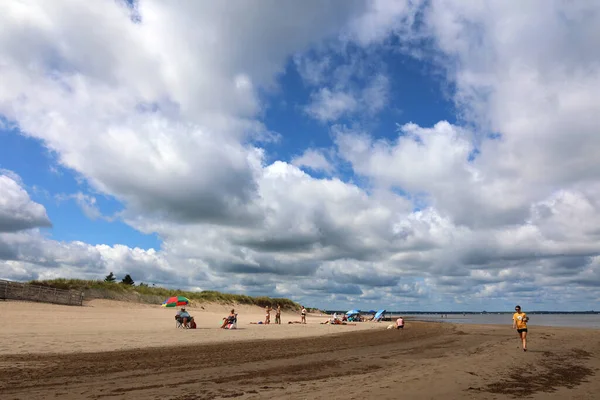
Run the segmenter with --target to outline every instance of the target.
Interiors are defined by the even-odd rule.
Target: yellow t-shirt
[[[527,318],[526,313],[522,312],[523,313],[514,313],[513,315],[513,319],[516,323],[516,325],[517,329],[527,329],[526,316]]]

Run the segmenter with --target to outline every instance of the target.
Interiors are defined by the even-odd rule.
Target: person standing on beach
[[[513,329],[516,329],[519,336],[521,340],[522,344],[523,351],[527,352],[527,343],[526,339],[528,330],[527,327],[528,318],[529,319],[525,313],[521,311],[521,308],[518,304],[515,308],[515,312],[513,315]]]
[[[277,306],[275,319],[275,323],[277,324],[281,324],[281,308],[279,303]]]
[[[307,311],[305,307],[303,306],[302,305],[301,316],[301,322],[302,324],[306,324],[306,317]]]
[[[270,324],[270,313],[272,310],[270,306],[266,306],[265,309],[266,314],[265,316],[265,320],[264,324]]]

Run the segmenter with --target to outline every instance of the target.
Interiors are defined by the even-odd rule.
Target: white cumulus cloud
[[[22,188],[17,176],[13,174],[8,174],[2,173],[0,176],[0,233],[5,232],[15,232],[21,230],[40,227],[50,227],[51,223],[47,215],[45,208],[40,204],[33,202],[26,191]]]
[[[89,2],[60,0],[0,3],[0,34],[0,112],[2,124],[17,127],[21,134],[38,139],[56,155],[59,163],[85,180],[94,191],[123,202],[122,219],[141,232],[157,233],[163,241],[159,250],[55,241],[35,229],[51,225],[43,206],[32,201],[23,185],[11,175],[0,174],[0,263],[4,276],[14,279],[62,276],[100,277],[109,272],[132,273],[134,279],[183,287],[223,289],[254,294],[286,295],[320,305],[353,303],[403,305],[416,308],[435,308],[440,302],[458,307],[500,307],[521,300],[546,307],[587,308],[597,300],[600,281],[598,213],[600,205],[600,108],[600,7],[594,2],[531,1],[517,6],[510,2],[418,1],[331,2],[231,3],[188,1],[173,4],[155,0],[140,0],[133,9],[124,2]],[[394,104],[390,89],[395,78],[380,53],[390,51],[418,57],[444,73],[458,115],[455,122],[440,121],[427,126],[407,122],[382,137],[366,122]],[[301,111],[325,124],[348,118],[358,124],[332,126],[333,147],[309,144],[289,163],[275,159],[257,143],[275,136],[262,119],[269,93],[277,93],[280,78],[292,58],[312,96]],[[76,198],[91,217],[99,216],[92,197],[84,194]],[[327,172],[327,178],[318,179],[298,167]]]

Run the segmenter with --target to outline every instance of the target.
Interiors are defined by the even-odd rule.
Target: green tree
[[[113,273],[114,272],[111,272],[105,277],[104,281],[107,282],[113,282],[117,279],[116,278]]]
[[[133,280],[129,274],[126,274],[124,278],[122,279],[122,283],[125,284],[130,285],[134,285],[134,281]]]

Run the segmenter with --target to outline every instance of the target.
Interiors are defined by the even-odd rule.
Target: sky
[[[131,1],[21,0],[0,4],[0,278],[15,280],[66,278],[103,279],[109,272],[141,282],[191,290],[210,290],[291,298],[305,305],[329,309],[372,308],[461,311],[510,310],[518,303],[526,310],[598,310],[600,295],[600,2],[537,0],[525,2],[441,0],[269,1],[238,2],[137,0]]]

